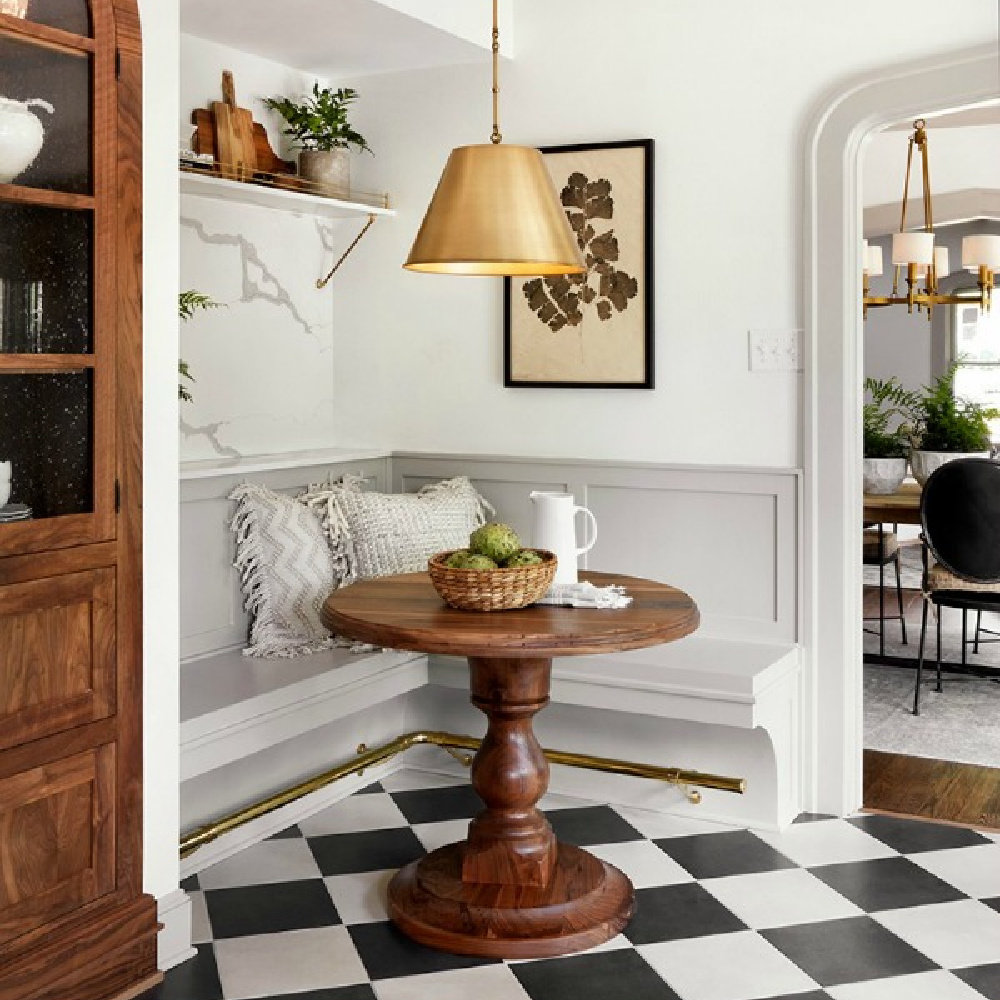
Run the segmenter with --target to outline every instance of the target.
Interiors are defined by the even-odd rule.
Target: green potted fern
[[[347,197],[350,190],[350,172],[349,151],[352,146],[359,151],[372,152],[364,137],[348,123],[348,108],[360,96],[353,88],[320,88],[316,81],[310,94],[297,103],[283,96],[264,99],[265,106],[279,114],[287,123],[282,133],[291,138],[293,146],[300,148],[299,171],[301,176]]]
[[[863,462],[863,481],[865,494],[893,494],[906,476],[910,443],[908,437],[909,427],[904,419],[918,402],[918,395],[904,388],[897,377],[881,380],[870,377],[865,379],[864,387],[866,399],[863,405],[862,416],[864,457]]]
[[[936,468],[948,461],[963,457],[988,457],[991,449],[991,435],[988,421],[1000,417],[999,411],[956,396],[954,384],[959,362],[955,362],[948,370],[923,389],[909,410],[913,425],[911,461],[914,476],[921,486]]]

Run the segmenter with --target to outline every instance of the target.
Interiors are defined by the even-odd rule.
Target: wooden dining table
[[[922,488],[916,481],[906,480],[893,494],[863,494],[863,521],[867,523],[920,525],[920,501]]]
[[[323,624],[339,635],[394,648],[468,657],[472,703],[488,717],[487,732],[471,766],[472,785],[486,806],[471,822],[466,840],[434,851],[397,872],[388,888],[389,917],[406,935],[427,946],[456,953],[501,958],[536,958],[560,955],[598,945],[621,933],[634,911],[634,890],[626,874],[581,848],[558,842],[546,817],[536,806],[548,786],[549,766],[533,731],[533,718],[548,702],[553,657],[606,653],[667,643],[695,631],[700,612],[689,595],[665,584],[617,574],[587,572],[580,575],[598,586],[620,585],[633,600],[627,608],[605,609],[536,605],[520,609],[488,612],[457,610],[446,605],[422,572],[361,581],[332,593],[322,609]]]

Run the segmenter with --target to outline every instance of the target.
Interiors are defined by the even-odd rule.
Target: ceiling
[[[181,31],[253,54],[329,79],[349,79],[370,74],[479,62],[486,57],[489,40],[489,23],[484,21],[483,44],[476,44],[457,34],[427,22],[446,7],[429,5],[426,20],[393,9],[391,0],[265,0],[180,0]]]
[[[965,127],[991,125],[1000,125],[1000,101],[987,104],[954,112],[943,112],[925,115],[926,121],[936,129],[943,128]],[[888,131],[913,131],[913,119],[907,119],[889,127]]]

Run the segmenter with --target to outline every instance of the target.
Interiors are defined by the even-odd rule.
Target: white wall
[[[178,518],[176,366],[177,348],[176,298],[178,285],[176,134],[162,125],[177,118],[178,72],[178,0],[140,0],[143,36],[144,81],[144,633],[144,890],[161,899],[178,886],[179,760]]]
[[[390,190],[400,217],[377,227],[334,282],[334,318],[336,425],[338,440],[415,449],[785,466],[800,463],[799,375],[748,372],[747,330],[801,328],[801,148],[808,119],[838,84],[867,69],[985,41],[997,34],[996,6],[991,0],[971,0],[960,18],[932,0],[917,0],[901,22],[896,9],[853,0],[832,6],[728,0],[703,5],[661,0],[631,4],[627,16],[609,17],[601,0],[516,2],[517,60],[502,68],[501,125],[507,141],[544,144],[652,136],[656,141],[656,391],[503,389],[501,283],[497,280],[415,275],[400,269],[450,147],[487,140],[490,119],[488,62],[473,67],[363,78],[359,123],[378,155],[363,162],[371,188]]]

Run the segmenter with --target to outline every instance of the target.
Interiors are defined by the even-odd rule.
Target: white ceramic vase
[[[315,150],[301,150],[299,161],[299,171],[302,178],[320,185],[330,193],[347,199],[350,194],[350,154],[347,148],[337,148],[329,151]]]
[[[40,120],[29,108],[41,107],[51,114],[55,113],[52,105],[40,98],[23,102],[0,97],[0,183],[10,183],[33,163],[44,143],[44,129]]]
[[[4,507],[9,501],[11,489],[12,469],[12,463],[9,461],[0,461],[0,508]]]
[[[970,453],[944,452],[913,450],[910,458],[913,474],[918,483],[923,486],[931,474],[939,467],[947,462],[962,458],[976,457],[989,458],[989,451]]]
[[[863,459],[863,489],[866,494],[887,495],[895,493],[906,476],[907,468],[907,460],[903,458],[867,458]]]

